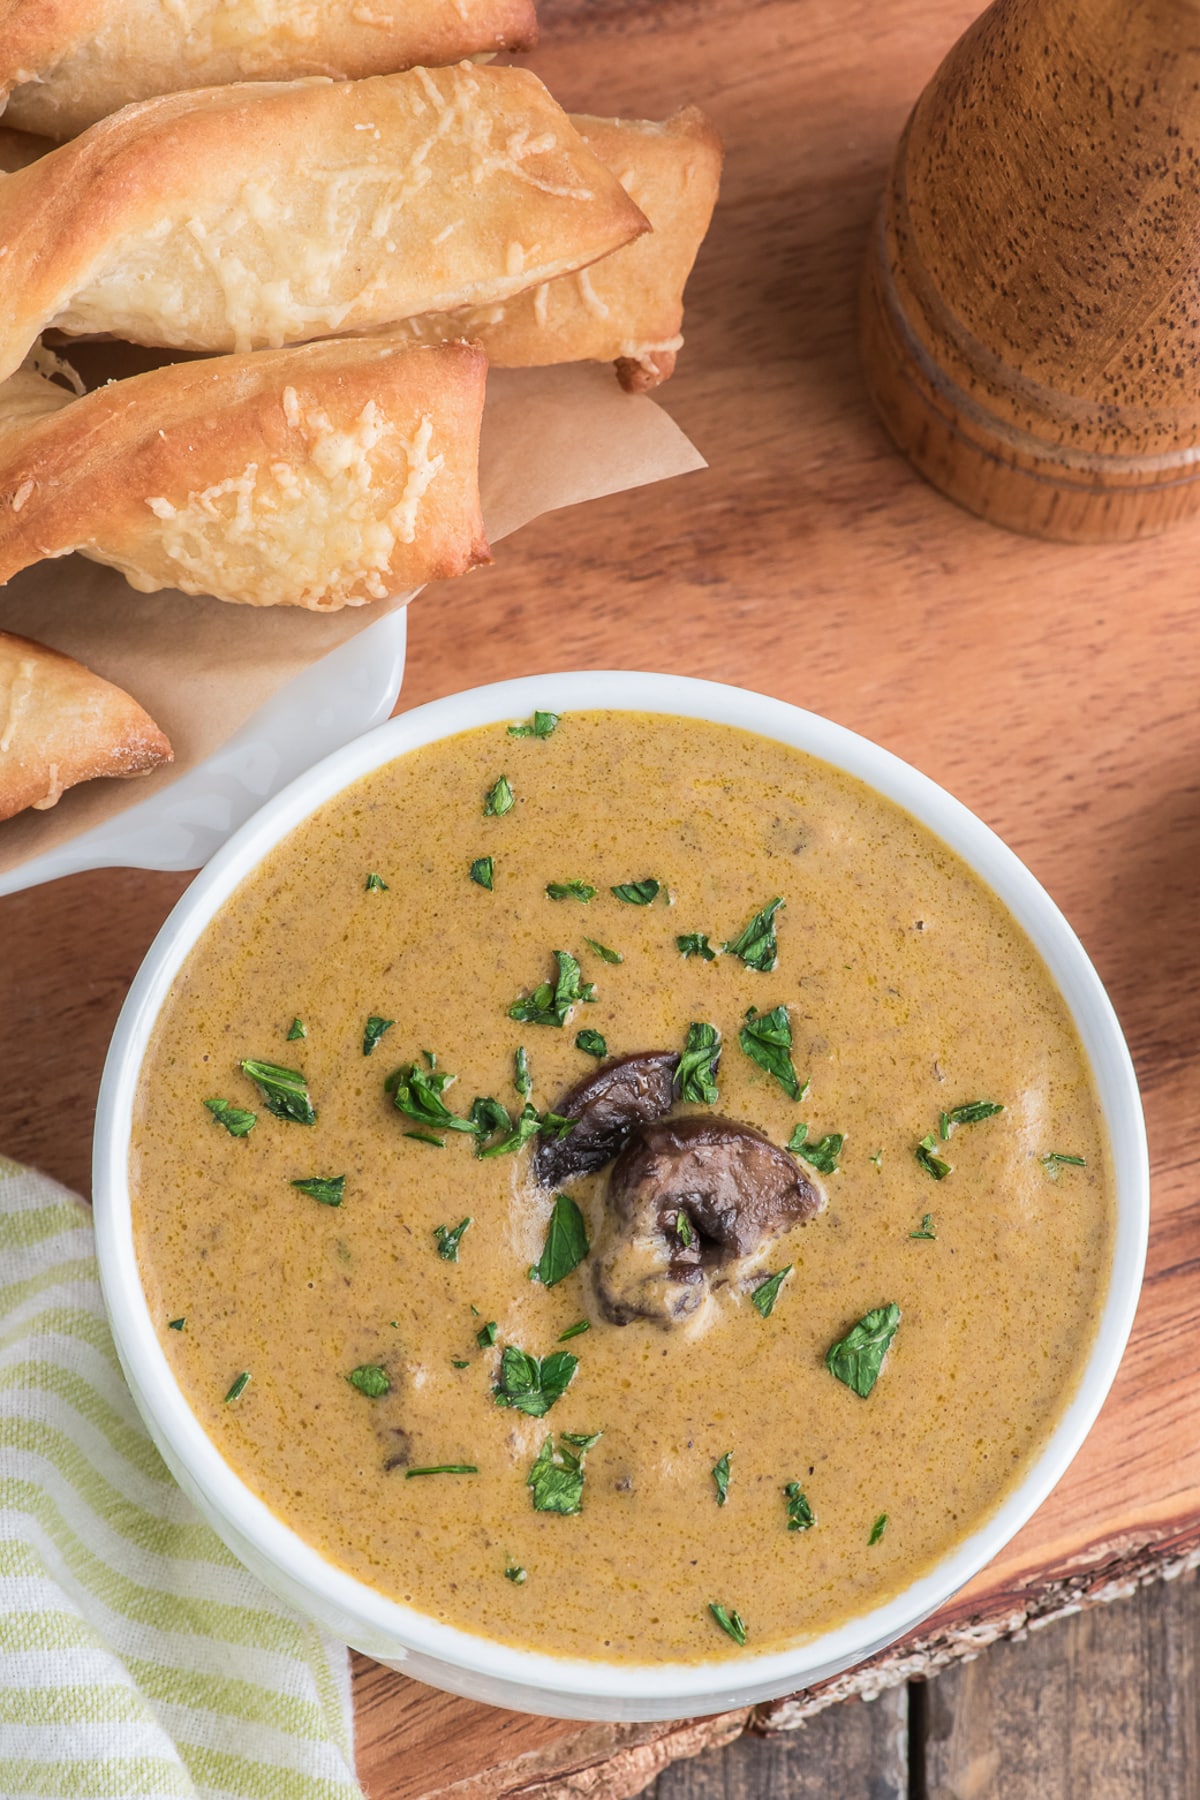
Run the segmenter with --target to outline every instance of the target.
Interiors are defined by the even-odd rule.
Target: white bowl
[[[187,891],[161,929],[129,992],[114,1033],[99,1095],[94,1152],[94,1192],[100,1273],[116,1346],[134,1396],[162,1456],[192,1500],[233,1552],[281,1597],[349,1643],[420,1681],[496,1705],[579,1719],[662,1720],[717,1712],[779,1696],[844,1670],[912,1629],[981,1569],[1030,1517],[1075,1456],[1112,1383],[1132,1324],[1141,1281],[1148,1227],[1148,1162],[1141,1106],[1128,1050],[1102,984],[1068,923],[1022,863],[986,826],[931,781],[861,736],[787,704],[730,686],[642,672],[550,674],[483,687],[422,706],[385,724],[327,757],[268,802],[233,835]],[[1093,1069],[1112,1149],[1118,1212],[1112,1271],[1099,1329],[1079,1386],[1055,1431],[1017,1489],[962,1543],[890,1601],[788,1651],[695,1664],[641,1665],[572,1660],[514,1649],[438,1622],[378,1593],[327,1561],[270,1512],[230,1468],[189,1409],[159,1343],[137,1275],[128,1180],[129,1127],[140,1066],[158,1012],[187,955],[218,909],[267,852],[314,810],[361,776],[414,748],[476,726],[526,717],[536,708],[567,712],[600,707],[690,716],[739,727],[805,750],[861,779],[914,815],[963,857],[998,895],[1035,944],[1070,1008]]]

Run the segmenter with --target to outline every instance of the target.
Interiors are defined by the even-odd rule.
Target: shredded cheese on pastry
[[[158,544],[172,583],[188,593],[254,593],[255,605],[294,604],[325,611],[388,597],[390,565],[397,545],[414,542],[422,503],[444,465],[445,458],[433,445],[433,421],[425,414],[407,439],[370,400],[350,429],[337,430],[320,407],[303,412],[293,389],[285,389],[281,402],[288,424],[302,432],[308,455],[264,466],[251,461],[239,473],[188,495],[180,506],[159,495],[145,501],[162,526]],[[392,462],[400,451],[407,472],[398,500],[394,481],[378,483],[372,457],[384,445]],[[154,591],[165,582],[107,556],[140,591]]]

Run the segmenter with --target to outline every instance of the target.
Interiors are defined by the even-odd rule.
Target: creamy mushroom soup
[[[359,781],[292,832],[224,906],[193,950],[164,1007],[141,1073],[131,1159],[139,1265],[163,1346],[191,1407],[231,1466],[305,1541],[365,1582],[439,1620],[518,1646],[587,1658],[691,1661],[782,1648],[886,1600],[961,1541],[1019,1481],[1060,1416],[1085,1363],[1109,1274],[1114,1214],[1109,1150],[1089,1069],[1066,1006],[1025,935],[965,864],[900,808],[810,755],[728,727],[654,714],[592,712],[484,728],[417,750]]]

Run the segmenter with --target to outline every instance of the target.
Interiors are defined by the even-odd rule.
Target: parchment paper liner
[[[414,593],[325,616],[292,608],[254,609],[168,591],[153,595],[136,594],[117,574],[76,555],[29,569],[0,591],[0,626],[64,650],[135,696],[166,732],[175,749],[175,764],[144,778],[88,782],[68,792],[54,809],[0,823],[0,872],[5,872],[120,813],[192,768],[226,741],[282,684],[388,610],[408,604]],[[609,367],[573,365],[558,368],[491,372],[481,446],[481,485],[486,526],[492,545],[543,513],[701,468],[705,461],[658,403],[623,393]],[[481,571],[455,583],[428,587],[420,604],[437,606],[453,590],[487,578]]]

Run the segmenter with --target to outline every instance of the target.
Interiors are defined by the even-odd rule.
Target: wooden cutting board
[[[819,710],[885,744],[955,792],[1015,846],[1074,922],[1115,999],[1143,1082],[1154,1162],[1154,1221],[1146,1288],[1131,1348],[1103,1417],[1065,1481],[1011,1547],[910,1644],[872,1670],[763,1716],[778,1727],[852,1686],[898,1678],[1196,1557],[1200,1539],[1200,1084],[1195,1056],[1200,967],[1195,895],[1200,869],[1199,526],[1133,547],[1076,549],[1017,539],[977,522],[927,489],[888,446],[865,401],[855,353],[855,293],[866,233],[895,137],[920,86],[975,8],[945,0],[543,0],[544,42],[532,65],[571,109],[658,116],[691,99],[712,111],[729,149],[723,200],[690,293],[687,350],[663,400],[711,461],[708,473],[546,518],[502,546],[497,566],[414,606],[404,706],[484,681],[555,667],[655,668],[734,681]],[[107,871],[0,902],[0,1147],[86,1191],[92,1107],[107,1038],[136,963],[187,878]],[[637,1793],[663,1761],[743,1728],[743,1714],[684,1728],[576,1726],[493,1711],[440,1695],[358,1659],[359,1770],[373,1800],[608,1797]]]

